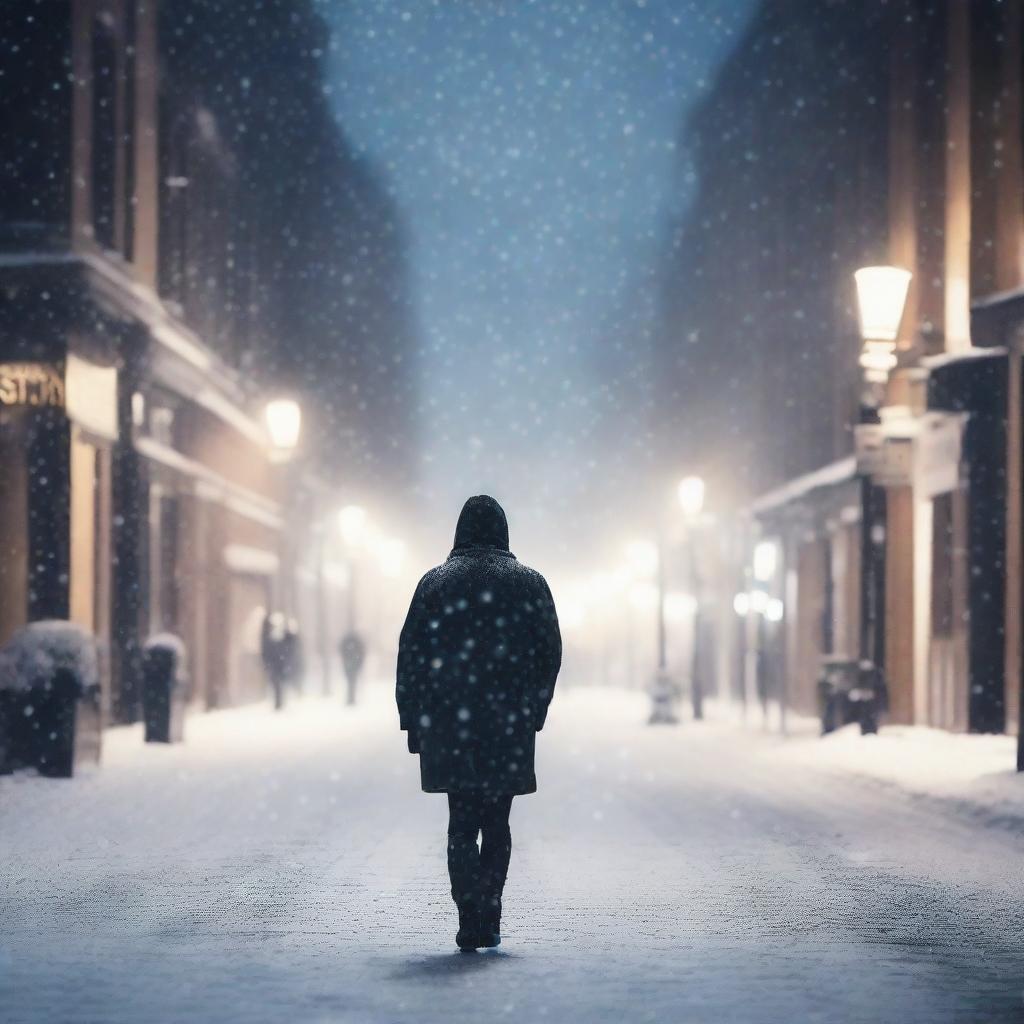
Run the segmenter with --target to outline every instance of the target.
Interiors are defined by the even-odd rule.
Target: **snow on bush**
[[[96,640],[89,631],[80,626],[64,620],[41,620],[28,624],[17,631],[0,653],[0,689],[23,690],[47,683],[60,668],[68,670],[75,674],[84,690],[98,685],[100,681]]]

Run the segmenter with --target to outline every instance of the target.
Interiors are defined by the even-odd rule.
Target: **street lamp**
[[[378,555],[381,571],[384,576],[390,578],[395,578],[400,575],[405,559],[406,550],[405,545],[399,538],[386,538],[380,541],[378,549]]]
[[[868,266],[857,270],[854,275],[857,291],[861,335],[866,340],[895,343],[899,332],[912,273],[905,269],[893,266]]]
[[[754,694],[761,704],[763,717],[767,720],[770,683],[772,677],[767,623],[776,624],[782,620],[784,608],[781,600],[772,596],[780,560],[780,545],[775,539],[766,538],[755,543],[751,566],[752,586],[742,601],[738,600],[733,604],[739,614],[746,616],[748,645],[753,652],[753,661],[748,668],[747,685],[753,684]],[[783,691],[778,695],[784,732],[786,708],[785,675],[782,679]]]
[[[347,704],[351,706],[356,703],[356,688],[366,653],[365,641],[357,628],[357,579],[359,567],[358,558],[372,543],[373,532],[367,511],[361,505],[351,504],[343,507],[337,512],[336,523],[346,558],[348,579],[347,608],[347,627],[341,641],[342,666],[346,677],[347,687]],[[398,573],[405,549],[393,546],[389,555]]]
[[[648,724],[677,724],[678,720],[675,712],[676,686],[667,671],[666,602],[665,550],[664,531],[661,529],[655,551],[655,566],[657,577],[657,670],[652,691],[652,709]]]
[[[293,458],[301,435],[301,408],[295,399],[278,397],[267,401],[263,411],[264,424],[270,444],[269,456],[271,463],[276,464],[275,476],[280,475],[279,483],[282,493],[281,504],[284,522],[279,541],[281,559],[275,589],[279,591],[277,599],[289,619],[295,612],[296,568],[298,557],[299,512],[297,507],[302,489],[302,466]],[[271,598],[270,604],[277,603]]]
[[[685,522],[689,583],[692,600],[690,667],[690,689],[694,720],[703,720],[703,683],[700,666],[700,621],[701,583],[698,563],[696,531],[704,505],[705,493],[705,482],[701,477],[692,475],[681,479],[677,489],[677,495]]]
[[[869,383],[884,384],[890,372],[896,365],[895,349],[912,274],[904,269],[892,266],[872,266],[859,269],[854,275],[857,293],[860,332],[863,343],[860,364]]]
[[[358,548],[366,537],[368,526],[368,514],[363,507],[356,505],[348,505],[339,510],[337,517],[337,522],[342,541],[349,548]]]
[[[626,563],[629,575],[636,579],[648,579],[654,576],[657,570],[659,562],[659,552],[656,544],[646,540],[634,540],[627,544],[625,550]]]
[[[705,484],[702,478],[695,476],[688,476],[681,481],[678,487],[678,498],[685,518],[689,521],[697,520],[703,509],[705,493]]]
[[[297,447],[301,432],[301,408],[295,400],[286,398],[277,398],[267,402],[264,411],[264,420],[274,453],[283,457],[289,456]]]
[[[879,407],[884,400],[884,389],[890,373],[897,364],[895,350],[912,275],[910,271],[894,266],[861,267],[854,275],[857,290],[860,333],[863,345],[860,360],[866,385],[859,413],[858,437],[878,431]],[[862,560],[860,604],[860,652],[861,674],[868,677],[865,687],[878,693],[882,686],[882,668],[884,661],[884,634],[880,624],[884,599],[884,524],[886,513],[886,491],[874,483],[870,466],[862,462],[858,467],[861,485],[861,544]],[[867,446],[858,445],[858,451],[865,450]]]
[[[761,540],[755,547],[753,555],[753,571],[754,579],[760,583],[766,583],[772,580],[776,571],[778,560],[778,546],[773,540]]]

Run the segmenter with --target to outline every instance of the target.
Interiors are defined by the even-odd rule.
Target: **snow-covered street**
[[[986,827],[895,787],[773,757],[774,746],[716,724],[650,729],[641,695],[582,689],[558,694],[538,747],[539,793],[516,800],[503,943],[499,950],[461,955],[454,949],[455,912],[446,888],[444,799],[419,793],[415,758],[408,756],[385,685],[353,712],[334,701],[306,700],[275,717],[265,706],[192,717],[183,747],[143,746],[137,728],[109,732],[102,770],[67,783],[24,776],[0,779],[0,833],[6,869],[0,895],[0,1016],[5,1022],[210,1021],[372,1022],[596,1021],[717,1022],[980,1022],[1024,1020],[1024,885],[1020,835],[1008,828]]]

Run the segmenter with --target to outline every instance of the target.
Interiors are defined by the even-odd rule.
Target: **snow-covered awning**
[[[857,471],[856,459],[853,454],[802,476],[795,478],[778,488],[767,493],[753,502],[751,509],[754,516],[759,516],[783,507],[803,498],[815,491],[839,485],[855,478]]]

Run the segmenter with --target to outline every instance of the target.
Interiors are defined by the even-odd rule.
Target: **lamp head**
[[[687,476],[678,484],[678,499],[684,515],[688,519],[696,519],[700,514],[703,508],[705,496],[705,482],[700,476]]]
[[[301,408],[295,400],[287,398],[278,398],[268,401],[264,409],[264,421],[272,447],[277,453],[286,454],[292,452],[298,444],[301,432]]]

